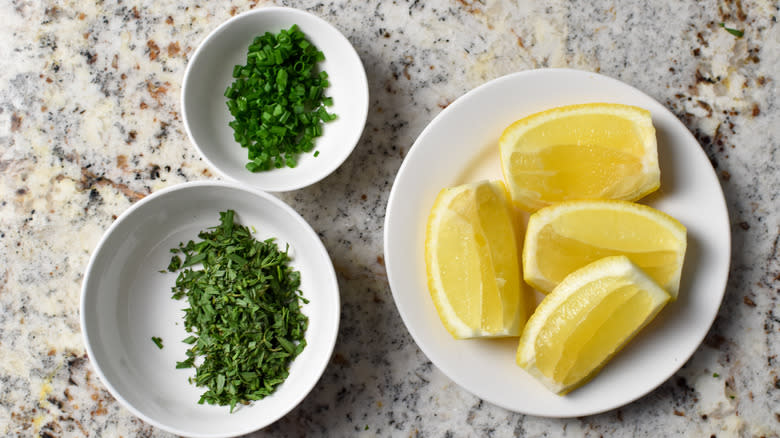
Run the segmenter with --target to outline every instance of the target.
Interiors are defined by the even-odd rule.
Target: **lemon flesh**
[[[529,314],[530,292],[524,286],[521,278],[516,226],[505,187],[501,181],[484,181],[442,190],[436,199],[428,219],[425,243],[425,254],[429,291],[441,320],[447,330],[457,339],[466,338],[500,336],[518,336]]]
[[[680,278],[687,244],[685,227],[669,215],[647,206],[625,201],[571,201],[544,208],[531,215],[528,224],[523,251],[523,269],[525,281],[543,293],[549,293],[570,273],[594,261],[608,256],[625,255],[640,267],[675,299],[678,295]]]
[[[567,276],[540,304],[527,323],[520,339],[517,355],[517,363],[556,394],[564,394],[582,385],[595,376],[601,368],[647,324],[651,321],[670,299],[670,295],[625,256],[614,256],[600,259]]]
[[[655,132],[650,113],[642,108],[618,104],[592,103],[561,107],[534,114],[515,122],[504,131],[499,141],[502,170],[513,202],[520,208],[530,212],[558,202],[577,199],[604,199],[637,200],[659,188],[660,180]]]

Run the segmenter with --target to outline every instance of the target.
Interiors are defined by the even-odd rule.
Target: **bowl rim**
[[[288,414],[308,396],[322,377],[335,350],[340,325],[341,303],[337,276],[329,254],[318,234],[304,218],[288,204],[270,193],[241,184],[230,182],[206,180],[187,182],[170,186],[154,192],[134,203],[117,217],[103,234],[91,254],[81,283],[79,302],[79,319],[82,339],[88,359],[99,379],[114,398],[124,407],[143,421],[168,432],[191,437],[206,438],[240,436],[257,431],[269,426]],[[181,430],[151,418],[130,403],[109,380],[96,360],[88,332],[85,310],[90,279],[94,275],[93,268],[108,239],[128,218],[153,200],[177,191],[202,188],[200,187],[218,187],[247,192],[252,195],[261,197],[275,205],[294,217],[303,228],[302,232],[309,233],[316,238],[315,246],[329,259],[326,267],[328,276],[337,292],[334,298],[336,311],[334,333],[324,351],[328,351],[328,359],[323,361],[319,368],[313,370],[317,375],[310,388],[300,393],[288,407],[280,411],[279,415],[269,421],[257,424],[253,424],[246,428],[225,434],[212,434]]]
[[[231,181],[271,192],[286,192],[300,189],[319,182],[337,170],[351,155],[361,138],[367,121],[370,102],[370,92],[367,75],[362,60],[352,44],[340,30],[326,20],[310,12],[296,8],[280,6],[265,6],[238,14],[224,21],[211,31],[199,42],[197,47],[187,62],[181,84],[179,104],[181,109],[182,120],[185,131],[189,140],[204,161],[221,176]],[[342,156],[337,159],[321,173],[311,173],[314,176],[298,178],[296,183],[259,185],[255,183],[245,182],[218,166],[204,151],[190,128],[190,122],[187,110],[187,91],[192,70],[192,66],[196,64],[210,41],[237,21],[244,20],[256,15],[267,15],[270,14],[289,14],[302,16],[333,30],[335,37],[348,47],[348,56],[353,58],[357,61],[359,81],[356,85],[360,90],[365,90],[365,102],[361,102],[361,111],[358,117],[360,129],[355,129],[353,134],[341,142],[352,146],[343,149]]]

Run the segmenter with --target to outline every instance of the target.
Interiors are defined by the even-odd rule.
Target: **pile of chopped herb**
[[[308,41],[296,24],[276,34],[269,32],[255,38],[248,49],[246,65],[236,65],[233,70],[234,81],[225,91],[228,109],[235,119],[228,124],[233,128],[235,140],[243,147],[248,149],[248,162],[245,167],[252,172],[268,170],[285,166],[296,167],[298,154],[311,151],[314,147],[315,138],[321,136],[323,123],[337,118],[325,108],[333,104],[332,99],[325,96],[324,91],[329,85],[327,72],[316,70],[317,63],[324,60],[324,54]]]
[[[308,303],[299,290],[300,273],[288,266],[289,258],[286,250],[281,252],[272,239],[261,241],[255,239],[248,228],[234,222],[234,210],[220,211],[220,225],[199,233],[200,242],[191,241],[171,250],[174,254],[168,268],[170,272],[181,271],[172,290],[174,299],[188,298],[189,306],[185,311],[184,326],[190,336],[182,341],[192,346],[186,352],[187,359],[176,364],[176,368],[196,368],[196,376],[189,381],[207,389],[201,396],[199,403],[229,405],[232,412],[236,405],[264,398],[289,376],[289,364],[307,346],[304,336],[309,320],[301,311],[301,303]],[[202,270],[192,267],[202,262]]]

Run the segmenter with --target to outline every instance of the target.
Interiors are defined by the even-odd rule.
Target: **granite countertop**
[[[780,78],[780,33],[778,4],[769,0],[573,2],[559,0],[519,2],[486,0],[384,1],[274,2],[305,9],[333,23],[353,43],[367,70],[371,96],[367,126],[354,152],[335,174],[308,188],[280,195],[319,231],[337,269],[342,299],[341,329],[331,363],[315,388],[297,409],[255,436],[667,436],[778,436],[780,432],[780,315],[777,308],[780,291],[780,121],[777,82]],[[540,67],[567,67],[599,72],[635,86],[664,104],[694,133],[714,166],[727,200],[732,226],[732,266],[724,302],[704,343],[682,369],[652,393],[631,404],[600,415],[568,419],[547,419],[516,414],[484,402],[457,386],[433,366],[412,340],[394,305],[384,269],[382,235],[385,206],[393,179],[407,151],[426,124],[459,95],[485,82],[508,73]],[[0,3],[0,252],[0,436],[170,436],[137,419],[114,399],[97,378],[86,356],[79,325],[79,288],[91,252],[112,221],[133,203],[158,189],[187,181],[217,178],[189,144],[180,119],[179,90],[186,63],[202,37],[232,15],[275,3],[262,1],[196,2],[152,1],[68,2],[11,0]],[[739,37],[718,24],[745,32]]]

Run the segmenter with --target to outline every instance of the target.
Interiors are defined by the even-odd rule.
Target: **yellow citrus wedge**
[[[516,225],[504,184],[499,181],[484,181],[442,190],[436,199],[428,219],[425,240],[425,256],[429,291],[442,322],[455,339],[481,337],[518,336],[528,316],[533,298],[532,292],[524,286],[521,278]]]
[[[555,393],[563,395],[585,383],[597,374],[602,367],[647,324],[651,321],[670,299],[670,295],[625,256],[614,256],[598,260],[570,274],[542,301],[527,323],[521,336],[516,358],[519,365]]]
[[[521,209],[533,212],[542,207],[566,200],[587,199],[602,199],[637,200],[659,188],[660,179],[655,132],[649,111],[633,106],[603,103],[590,103],[555,108],[528,116],[515,122],[505,130],[499,140],[502,171],[513,202]]]
[[[686,228],[674,218],[660,211],[644,205],[625,201],[606,200],[602,201],[571,201],[544,208],[531,215],[528,222],[523,251],[523,269],[525,281],[541,292],[549,293],[570,273],[596,260],[612,255],[625,255],[641,268],[675,299],[678,294],[681,273],[686,246]]]

